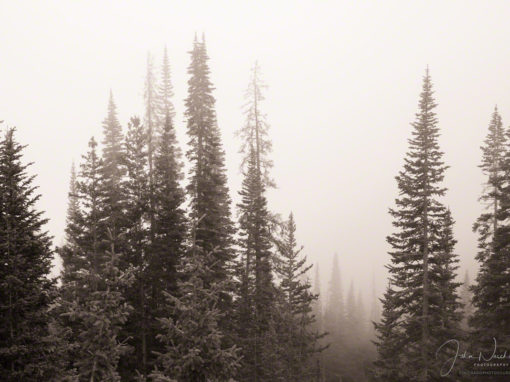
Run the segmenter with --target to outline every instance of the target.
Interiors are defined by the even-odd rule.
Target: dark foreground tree
[[[0,323],[0,374],[3,381],[27,381],[58,380],[60,371],[53,353],[56,344],[51,342],[56,340],[50,334],[48,326],[49,320],[49,307],[54,297],[54,281],[49,279],[52,256],[50,236],[42,229],[47,220],[42,217],[42,212],[36,210],[35,206],[40,196],[35,193],[36,188],[33,184],[34,177],[26,173],[29,165],[22,163],[23,147],[14,138],[15,129],[7,128],[0,145]]]
[[[439,369],[436,363],[435,352],[444,341],[458,335],[458,317],[450,314],[458,308],[456,289],[459,284],[453,283],[456,257],[452,252],[453,240],[448,232],[451,228],[451,220],[446,219],[447,210],[440,200],[447,190],[441,185],[446,169],[438,143],[439,132],[435,110],[436,104],[434,100],[431,80],[427,68],[419,103],[419,110],[416,116],[403,169],[396,178],[399,190],[399,196],[396,200],[396,208],[390,210],[396,232],[386,238],[391,247],[391,262],[388,267],[392,286],[394,290],[392,297],[400,315],[398,322],[402,345],[395,356],[400,358],[399,368],[407,373],[407,379],[417,377],[421,381],[430,381],[438,378]],[[441,321],[445,326],[437,324]],[[380,347],[385,345],[379,342]]]
[[[152,380],[156,382],[167,382],[171,381],[184,382],[221,382],[228,381],[236,375],[240,360],[239,349],[234,345],[228,347],[224,345],[224,334],[220,328],[219,323],[224,315],[219,308],[222,292],[230,288],[224,284],[231,282],[225,279],[220,281],[210,281],[213,270],[209,265],[213,261],[211,254],[201,253],[200,247],[196,243],[195,229],[193,226],[190,254],[180,264],[180,271],[187,276],[178,283],[180,297],[166,293],[168,304],[171,308],[171,316],[164,318],[160,320],[164,330],[163,334],[158,335],[159,340],[166,345],[164,351],[158,354],[157,368],[151,375]]]

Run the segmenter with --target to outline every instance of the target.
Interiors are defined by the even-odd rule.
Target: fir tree
[[[212,95],[213,87],[209,78],[208,57],[204,41],[200,42],[195,38],[191,55],[191,63],[188,69],[190,77],[188,84],[188,95],[185,101],[187,125],[187,130],[190,148],[187,153],[187,157],[191,165],[189,182],[187,189],[190,199],[190,219],[199,221],[196,234],[196,244],[200,249],[202,253],[212,253],[211,259],[215,259],[210,265],[214,271],[211,275],[214,280],[218,281],[226,278],[233,257],[231,248],[232,242],[233,227],[230,216],[230,199],[228,193],[226,172],[220,134],[216,119],[215,108],[215,101]]]
[[[57,379],[58,375],[52,354],[51,336],[48,328],[49,316],[48,309],[54,297],[54,281],[49,279],[52,257],[51,242],[50,238],[43,228],[47,220],[42,217],[42,212],[36,210],[35,206],[40,196],[35,193],[36,188],[33,184],[34,177],[27,174],[28,165],[22,163],[23,147],[14,138],[14,128],[8,128],[0,144],[0,319],[2,323],[0,327],[0,374],[5,381],[36,381]]]
[[[374,367],[372,373],[376,381],[385,382],[406,382],[408,380],[401,365],[403,356],[400,350],[405,343],[403,340],[403,331],[400,324],[402,313],[402,306],[399,306],[395,292],[389,283],[385,293],[381,301],[383,305],[382,316],[381,321],[374,324],[376,332],[376,340],[374,342],[377,348],[377,359],[374,363]]]
[[[116,106],[113,98],[113,94],[110,90],[110,95],[107,115],[103,123],[103,143],[101,178],[102,178],[101,185],[103,189],[104,199],[101,213],[104,217],[104,223],[112,232],[112,236],[120,240],[123,232],[125,223],[124,218],[124,198],[122,184],[125,171],[124,163],[123,138],[122,129],[118,120],[117,115]],[[117,251],[123,250],[123,244],[119,242],[114,244]],[[107,238],[103,232],[103,243]]]
[[[122,360],[122,368],[128,374],[134,374],[135,370],[147,376],[149,358],[151,355],[148,350],[148,333],[149,327],[147,311],[147,292],[149,287],[147,283],[147,272],[149,261],[150,235],[149,200],[150,184],[148,172],[148,156],[147,131],[138,117],[133,117],[128,124],[128,129],[125,141],[125,159],[127,176],[123,186],[125,191],[127,208],[126,213],[127,224],[126,229],[126,249],[122,256],[124,269],[132,266],[135,270],[135,280],[127,292],[127,299],[134,309],[125,326],[126,336],[131,337],[130,343],[135,349],[133,358],[126,358]]]
[[[168,303],[172,308],[171,316],[160,319],[165,331],[157,337],[165,344],[165,351],[158,354],[158,367],[151,375],[152,380],[156,382],[170,381],[185,382],[189,381],[204,382],[219,382],[226,381],[235,376],[239,365],[240,356],[236,345],[225,347],[223,338],[224,334],[219,326],[223,314],[219,308],[222,292],[229,288],[226,284],[230,280],[210,281],[215,279],[209,274],[215,271],[208,265],[213,261],[212,254],[201,253],[201,249],[196,242],[196,224],[193,228],[190,255],[184,260],[180,262],[181,272],[188,276],[178,282],[180,297],[167,293]]]
[[[482,162],[480,167],[487,180],[485,189],[480,199],[486,206],[486,211],[479,217],[474,226],[474,230],[479,233],[479,250],[477,257],[480,267],[473,290],[473,303],[475,310],[469,324],[474,328],[473,338],[479,348],[488,350],[493,347],[493,338],[497,338],[499,347],[509,348],[510,341],[500,333],[507,333],[510,328],[508,322],[510,294],[509,296],[508,266],[510,227],[508,223],[508,219],[510,208],[509,196],[510,186],[510,151],[507,146],[510,135],[508,131],[504,133],[501,118],[496,108],[492,115],[487,137],[482,148]]]
[[[119,255],[114,252],[114,239],[110,236],[110,251],[105,254],[105,261],[100,264],[99,268],[92,267],[83,269],[76,275],[76,286],[82,293],[76,299],[65,302],[65,315],[73,325],[74,335],[77,341],[73,358],[73,365],[76,370],[79,381],[93,381],[117,382],[121,380],[117,368],[120,357],[127,353],[130,349],[119,336],[122,326],[126,321],[131,308],[124,300],[123,293],[133,280],[132,270],[120,271],[118,267]]]
[[[252,149],[248,170],[243,182],[243,187],[240,193],[242,200],[238,206],[240,213],[239,229],[241,254],[240,261],[240,297],[238,302],[239,320],[238,326],[243,346],[243,372],[254,381],[265,381],[274,378],[276,355],[275,330],[276,308],[275,302],[276,291],[273,279],[271,258],[272,238],[269,227],[267,204],[264,194],[264,186],[257,168],[256,152]]]
[[[457,308],[456,297],[457,284],[452,282],[453,278],[455,255],[451,252],[452,238],[445,244],[445,236],[451,227],[445,217],[446,209],[439,200],[445,193],[446,189],[441,184],[446,169],[438,143],[439,132],[435,110],[436,104],[433,97],[432,84],[427,68],[419,103],[419,111],[413,124],[412,137],[409,141],[410,148],[405,158],[404,168],[396,178],[399,190],[399,197],[396,201],[396,208],[390,210],[396,232],[386,238],[391,247],[391,262],[388,267],[397,305],[404,307],[400,322],[405,340],[405,345],[399,351],[406,355],[405,363],[400,366],[411,375],[418,375],[420,381],[428,381],[437,377],[438,370],[433,365],[434,354],[446,332],[450,333],[452,339],[457,333],[454,321],[448,323],[445,328],[435,325],[448,313]]]
[[[272,144],[268,135],[269,129],[269,125],[266,119],[266,115],[261,111],[261,105],[264,100],[263,90],[267,88],[261,78],[259,65],[256,61],[252,69],[252,75],[248,86],[245,93],[245,100],[244,111],[246,120],[244,126],[236,132],[242,142],[240,151],[243,155],[241,166],[241,171],[246,172],[248,167],[252,148],[255,150],[257,171],[261,173],[261,177],[265,188],[276,186],[269,173],[274,164],[269,157],[272,149]]]
[[[172,99],[174,94],[172,81],[171,80],[171,76],[170,65],[166,46],[165,45],[161,71],[161,78],[157,96],[158,96],[157,114],[161,132],[165,127],[167,116],[170,118],[170,124],[173,125],[175,115],[175,111]]]
[[[463,317],[461,322],[461,326],[463,330],[468,331],[469,327],[469,322],[474,312],[474,308],[472,302],[473,296],[472,287],[470,279],[468,270],[466,270],[464,280],[460,289],[459,293],[461,305],[463,306],[462,315]]]
[[[280,308],[280,317],[284,318],[280,325],[280,329],[278,333],[280,339],[279,344],[281,349],[283,369],[281,373],[284,381],[312,381],[314,376],[315,354],[323,350],[317,341],[325,335],[314,330],[315,317],[312,312],[312,307],[318,296],[311,293],[311,286],[308,280],[303,281],[303,276],[311,269],[312,265],[306,265],[306,256],[301,255],[302,248],[297,247],[295,235],[296,227],[292,212],[284,227],[281,239],[277,244],[280,260],[277,271],[281,279],[280,290],[283,295],[283,300]]]

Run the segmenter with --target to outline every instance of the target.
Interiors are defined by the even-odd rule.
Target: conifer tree
[[[280,324],[280,329],[278,333],[282,359],[282,375],[284,381],[312,381],[314,376],[315,358],[316,353],[322,351],[318,342],[324,335],[314,330],[315,317],[312,312],[312,305],[317,300],[318,296],[311,293],[311,286],[308,280],[303,281],[303,276],[311,269],[312,265],[306,265],[306,256],[301,255],[302,247],[298,249],[295,236],[296,227],[292,213],[283,228],[282,237],[277,243],[280,260],[278,264],[277,271],[281,279],[279,287],[283,298],[280,308],[280,317],[284,320]]]
[[[457,308],[456,295],[457,284],[452,282],[456,256],[450,251],[454,241],[450,236],[451,223],[445,218],[447,211],[440,201],[446,190],[441,184],[446,169],[438,143],[439,132],[435,110],[436,104],[434,99],[431,80],[427,68],[419,103],[419,110],[413,125],[412,137],[409,141],[409,151],[405,158],[404,168],[396,178],[400,194],[396,201],[396,208],[390,210],[396,232],[386,238],[391,247],[391,262],[388,267],[397,305],[406,308],[399,311],[402,316],[399,324],[402,328],[405,343],[398,351],[406,355],[405,362],[401,367],[413,376],[418,375],[419,380],[428,381],[437,378],[438,368],[434,367],[435,351],[442,343],[438,343],[448,331],[454,337],[457,333],[455,326],[459,323],[453,320],[444,327],[435,325],[441,320]]]
[[[101,177],[102,179],[101,184],[104,196],[102,211],[105,226],[111,230],[113,236],[119,240],[121,239],[125,224],[124,217],[124,198],[122,184],[125,171],[124,163],[123,138],[122,129],[118,120],[116,106],[113,97],[113,93],[110,91],[107,116],[103,122],[103,143]],[[121,242],[114,243],[116,251],[124,250]],[[107,238],[104,232],[101,240],[105,244]]]
[[[129,374],[134,374],[135,370],[143,375],[147,375],[150,354],[148,350],[148,333],[149,327],[147,311],[147,292],[149,287],[147,283],[147,275],[150,241],[149,195],[150,185],[148,170],[148,156],[147,131],[138,117],[133,117],[128,124],[128,129],[125,141],[125,159],[127,176],[123,186],[125,191],[127,208],[126,213],[127,224],[126,229],[126,249],[123,255],[123,264],[126,269],[131,265],[135,270],[135,279],[127,293],[127,300],[134,308],[125,326],[126,336],[131,337],[130,343],[134,348],[133,357],[122,359],[122,369]]]
[[[324,353],[324,365],[327,379],[339,379],[342,375],[344,371],[344,364],[339,361],[345,353],[345,348],[346,326],[344,301],[342,283],[338,260],[338,256],[335,252],[332,263],[330,280],[329,282],[327,303],[325,308],[324,321],[324,325],[325,329],[328,334],[325,341],[328,346]]]
[[[317,298],[313,305],[313,313],[316,319],[315,324],[317,332],[321,333],[324,331],[323,314],[323,309],[321,289],[320,273],[319,268],[318,262],[315,267],[315,275],[313,289],[313,294],[317,296]]]
[[[276,290],[273,278],[271,219],[265,195],[266,188],[271,183],[268,171],[272,164],[268,157],[271,146],[268,136],[268,126],[260,109],[260,104],[263,99],[261,92],[263,86],[260,80],[257,64],[255,65],[246,95],[246,124],[238,132],[242,140],[240,152],[244,154],[241,169],[244,174],[242,189],[239,193],[242,199],[238,205],[239,213],[239,228],[240,238],[239,243],[241,255],[238,262],[239,276],[239,298],[237,302],[238,320],[237,324],[239,337],[243,348],[243,365],[241,369],[245,377],[255,381],[275,380],[278,367],[275,363],[277,354],[277,346],[275,333],[277,317]]]
[[[217,382],[228,381],[236,375],[240,360],[239,349],[234,345],[226,347],[223,338],[224,334],[219,325],[224,313],[219,308],[222,292],[231,288],[223,284],[231,283],[228,279],[217,281],[210,275],[213,271],[209,264],[213,261],[212,254],[200,253],[201,249],[196,240],[196,228],[197,224],[193,224],[190,254],[180,262],[180,272],[187,276],[178,281],[179,291],[179,297],[165,292],[171,311],[171,316],[160,319],[165,331],[157,337],[166,345],[164,351],[158,354],[158,364],[156,369],[151,375],[152,381],[157,382],[171,381],[182,382],[194,381],[199,382]]]
[[[204,40],[200,42],[195,38],[191,55],[191,61],[188,71],[190,77],[188,83],[188,95],[185,101],[187,125],[187,130],[190,148],[187,153],[187,157],[191,165],[189,183],[186,190],[190,196],[190,219],[199,221],[196,233],[196,244],[200,249],[202,253],[212,253],[211,259],[215,259],[210,265],[214,271],[211,275],[214,280],[218,281],[226,278],[233,259],[232,248],[232,241],[233,227],[230,216],[230,198],[228,194],[227,181],[224,159],[225,154],[222,147],[220,133],[217,123],[215,109],[215,100],[212,94],[213,88],[209,76],[208,57]],[[225,301],[221,304],[226,306]]]
[[[338,255],[335,253],[332,264],[330,282],[329,281],[328,299],[324,319],[325,330],[330,334],[330,339],[335,341],[339,339],[342,334],[341,332],[342,328],[345,323],[345,316],[343,298],[343,291],[340,271],[338,263]]]
[[[170,65],[166,46],[165,45],[161,71],[161,78],[157,96],[158,97],[157,114],[161,131],[165,128],[167,115],[170,119],[170,124],[173,126],[175,115],[175,111],[172,99],[174,94],[172,81],[171,80],[171,76]]]
[[[121,380],[117,368],[120,357],[127,353],[130,349],[120,337],[122,326],[126,321],[132,307],[123,299],[123,292],[131,283],[133,279],[133,270],[121,271],[118,267],[119,255],[114,252],[114,241],[109,230],[110,235],[110,251],[104,254],[104,260],[99,266],[81,269],[76,276],[76,286],[83,293],[75,299],[65,302],[65,315],[73,325],[73,330],[76,341],[73,357],[73,365],[76,370],[79,381],[94,381],[117,382]]]
[[[466,269],[464,280],[460,289],[459,295],[461,304],[463,308],[462,312],[463,312],[461,324],[462,330],[468,331],[469,327],[469,322],[474,312],[474,308],[472,302],[473,296],[472,287],[469,275],[469,271]]]
[[[48,328],[49,318],[49,307],[54,297],[54,281],[49,278],[52,256],[51,239],[43,229],[47,220],[43,218],[42,212],[36,210],[35,206],[40,196],[35,193],[36,188],[33,184],[34,177],[28,174],[29,164],[22,163],[23,147],[14,138],[15,129],[8,127],[0,144],[0,322],[0,374],[5,381],[36,381],[57,379],[58,375],[52,354],[51,336]]]
[[[510,185],[510,152],[508,148],[509,132],[504,132],[500,115],[496,107],[492,115],[487,136],[482,147],[482,162],[480,167],[487,180],[484,191],[480,199],[486,205],[486,209],[474,225],[474,230],[479,233],[479,251],[477,256],[480,266],[473,290],[473,303],[475,310],[469,324],[474,328],[473,339],[477,344],[477,348],[486,349],[493,347],[493,338],[497,338],[499,347],[508,347],[510,343],[501,333],[507,333],[510,328],[507,317],[510,313],[510,309],[505,301],[509,301],[508,265],[510,229],[508,222],[510,207],[509,197]]]
[[[400,349],[404,345],[403,334],[403,330],[400,324],[402,317],[402,306],[398,305],[396,294],[390,282],[381,301],[383,305],[382,316],[381,321],[374,323],[376,331],[376,339],[374,342],[377,348],[377,359],[374,363],[372,374],[376,381],[385,382],[404,382],[408,380],[404,373],[402,365],[404,363],[402,359],[403,355]]]

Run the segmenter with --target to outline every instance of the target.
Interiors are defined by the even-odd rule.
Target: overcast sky
[[[105,117],[109,89],[113,90],[123,128],[131,115],[143,113],[142,98],[147,51],[153,52],[158,70],[164,45],[168,48],[175,90],[176,124],[181,144],[186,143],[184,113],[189,53],[195,32],[206,34],[212,81],[216,88],[217,113],[226,153],[229,181],[234,201],[240,186],[238,142],[233,133],[244,123],[241,108],[251,66],[258,59],[268,88],[264,108],[270,123],[273,143],[274,177],[279,187],[268,194],[271,209],[286,216],[293,210],[298,228],[298,239],[311,261],[320,263],[323,284],[329,279],[332,254],[338,253],[345,285],[369,286],[373,269],[376,273],[379,291],[386,285],[383,265],[389,261],[385,237],[392,232],[391,220],[387,212],[397,194],[395,176],[402,166],[425,69],[428,64],[436,92],[438,119],[442,133],[440,144],[449,167],[445,183],[449,189],[446,199],[456,221],[455,231],[462,268],[475,268],[476,237],[470,229],[481,208],[477,200],[481,192],[480,149],[493,107],[497,103],[506,126],[510,119],[510,2],[504,1],[164,1],[0,1],[0,120],[18,128],[18,140],[27,145],[26,160],[32,161],[42,196],[40,204],[50,221],[47,227],[59,245],[63,236],[71,160],[79,161],[92,134],[101,141],[101,122]]]

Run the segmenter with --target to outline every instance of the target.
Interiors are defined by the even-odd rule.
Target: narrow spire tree
[[[445,208],[440,201],[446,190],[441,184],[446,170],[438,143],[439,132],[435,110],[436,104],[434,99],[431,80],[427,69],[423,82],[423,88],[420,96],[419,109],[413,126],[412,137],[409,141],[409,151],[405,158],[404,168],[396,178],[399,190],[399,196],[396,200],[396,208],[390,210],[396,232],[386,238],[391,247],[391,262],[388,267],[397,305],[404,307],[400,323],[405,339],[405,345],[398,351],[406,353],[406,364],[401,366],[421,381],[430,381],[438,371],[433,366],[435,352],[440,344],[436,342],[442,338],[438,333],[439,329],[435,324],[443,314],[457,306],[455,297],[443,302],[440,297],[445,288],[456,296],[456,284],[451,282],[454,276],[441,275],[444,269],[436,264],[451,264],[455,256],[445,246],[443,235],[446,231]],[[454,268],[450,267],[448,272],[453,272]],[[446,283],[441,286],[439,281]]]
[[[102,165],[101,172],[102,180],[101,184],[104,196],[102,211],[105,222],[105,226],[111,230],[113,237],[118,239],[123,231],[124,219],[124,198],[122,186],[123,177],[125,173],[125,169],[123,165],[123,138],[122,129],[118,120],[116,106],[113,97],[112,91],[110,91],[107,116],[103,122],[103,140]],[[114,243],[116,250],[121,250],[123,246],[119,243]],[[107,235],[103,234],[102,240],[106,243]]]
[[[188,82],[188,95],[185,101],[187,124],[187,130],[190,148],[187,153],[187,158],[191,164],[190,173],[190,178],[187,190],[190,197],[190,219],[199,221],[196,231],[196,245],[201,248],[201,253],[212,253],[213,262],[209,265],[214,271],[211,275],[214,279],[219,280],[226,278],[233,259],[232,244],[233,225],[230,216],[230,199],[228,191],[224,154],[221,142],[220,131],[217,124],[215,109],[215,101],[212,95],[213,87],[209,78],[208,57],[204,41],[200,42],[195,38],[191,55],[191,61],[188,71],[190,78]]]
[[[496,107],[492,115],[487,136],[482,147],[482,162],[480,167],[487,180],[484,191],[480,199],[486,206],[484,213],[478,218],[473,227],[479,234],[479,250],[477,257],[480,265],[473,291],[473,303],[475,310],[469,324],[474,328],[473,338],[479,347],[489,349],[492,345],[492,339],[497,338],[499,346],[504,347],[510,344],[501,333],[507,333],[510,328],[508,321],[510,310],[507,304],[501,301],[507,301],[510,296],[508,278],[509,235],[510,227],[507,222],[510,211],[510,198],[508,197],[510,189],[510,151],[507,146],[510,138],[510,131],[504,132],[501,117]]]

